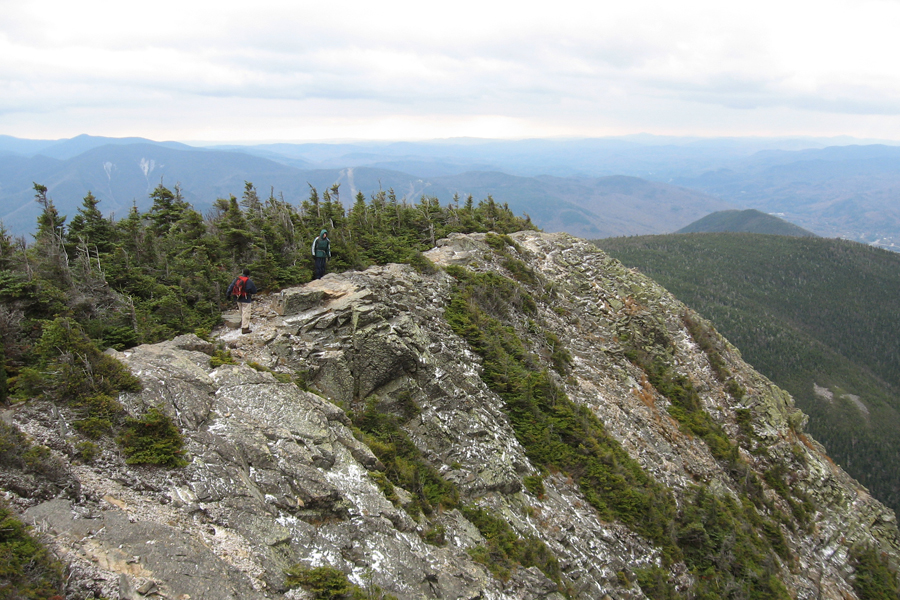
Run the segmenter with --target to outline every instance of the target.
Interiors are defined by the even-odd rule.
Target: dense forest
[[[116,222],[103,216],[96,198],[89,192],[72,220],[58,212],[44,185],[35,184],[35,199],[42,208],[33,240],[15,239],[0,226],[0,333],[4,341],[4,354],[0,360],[8,377],[0,377],[3,395],[25,391],[18,378],[22,368],[41,362],[40,341],[46,325],[62,318],[74,324],[101,349],[119,349],[164,340],[185,332],[207,333],[221,318],[225,290],[241,268],[248,267],[260,290],[273,290],[310,281],[312,274],[311,243],[321,229],[329,229],[333,255],[328,270],[341,271],[390,262],[418,263],[425,260],[420,254],[448,233],[485,231],[510,232],[534,227],[528,217],[520,218],[490,197],[477,203],[470,197],[443,207],[436,198],[423,196],[415,205],[397,199],[392,190],[375,192],[369,199],[358,193],[348,211],[342,204],[338,185],[320,193],[311,186],[308,198],[297,207],[272,193],[262,200],[252,184],[247,182],[241,198],[218,199],[205,217],[184,200],[177,186],[172,190],[161,184],[151,192],[152,206],[145,214],[133,208],[128,216]]]
[[[799,407],[810,416],[808,430],[825,445],[830,455],[892,509],[900,511],[900,351],[900,255],[844,240],[730,233],[708,233],[602,239],[595,243],[626,265],[637,267],[711,321],[738,348],[749,363],[793,395]]]

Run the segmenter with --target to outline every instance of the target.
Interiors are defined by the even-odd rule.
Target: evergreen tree
[[[73,286],[69,269],[68,258],[64,244],[65,234],[65,216],[60,216],[52,200],[47,194],[48,188],[40,184],[34,183],[35,201],[42,206],[42,211],[37,220],[38,226],[31,252],[35,265],[35,273],[38,277],[49,281],[67,291]]]
[[[232,255],[232,261],[238,264],[247,263],[252,251],[250,244],[251,238],[248,223],[243,214],[236,198],[232,195],[229,199],[223,216],[218,225],[225,248]]]
[[[8,405],[8,394],[5,351],[5,344],[0,344],[0,404],[4,405]]]
[[[176,185],[174,193],[161,183],[151,192],[150,197],[153,201],[149,216],[152,233],[159,236],[167,233],[173,224],[178,221],[182,214],[189,206],[184,200],[181,194],[180,187]]]
[[[0,222],[0,270],[7,270],[13,268],[13,262],[16,251],[15,245],[11,236],[1,221]]]
[[[97,207],[100,201],[89,191],[83,200],[83,204],[69,225],[66,237],[67,241],[67,248],[71,253],[78,244],[85,244],[96,253],[107,253],[112,249],[114,237],[114,228],[112,223],[104,217]]]

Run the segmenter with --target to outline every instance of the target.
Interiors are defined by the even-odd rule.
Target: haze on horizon
[[[218,1],[129,3],[0,0],[0,134],[29,138],[57,139],[82,134],[180,140],[233,141],[374,140],[451,138],[598,137],[642,133],[683,136],[847,136],[900,141],[900,35],[900,2],[890,0],[729,3],[689,0],[678,4],[658,1],[521,3],[464,1],[443,5],[415,2]]]

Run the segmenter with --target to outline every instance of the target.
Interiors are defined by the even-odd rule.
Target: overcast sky
[[[350,139],[423,139],[464,136],[505,138],[620,135],[644,132],[667,135],[732,136],[839,135],[900,140],[900,0],[862,1],[585,1],[497,2],[490,0],[444,2],[252,0],[120,2],[87,0],[0,0],[0,135],[53,139],[77,135],[142,136],[158,140],[283,141]]]

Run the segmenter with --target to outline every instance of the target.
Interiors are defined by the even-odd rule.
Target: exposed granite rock
[[[364,589],[376,585],[401,598],[562,599],[560,587],[535,568],[514,570],[508,580],[500,581],[466,552],[483,538],[458,509],[415,519],[387,499],[370,473],[383,468],[371,450],[354,437],[347,413],[374,401],[407,417],[402,427],[433,466],[458,486],[464,500],[503,518],[520,534],[541,539],[557,557],[568,591],[578,598],[645,598],[622,574],[662,563],[661,550],[620,523],[602,521],[570,477],[546,474],[540,499],[524,488],[522,479],[537,472],[514,434],[501,399],[482,383],[480,359],[443,319],[453,280],[443,271],[423,276],[407,266],[390,265],[328,276],[261,301],[250,336],[224,327],[215,333],[243,365],[209,366],[215,346],[191,335],[117,355],[143,381],[144,391],[119,398],[133,416],[154,405],[176,420],[186,438],[190,465],[174,470],[127,466],[111,442],[93,465],[72,465],[65,477],[79,482],[79,492],[66,499],[18,499],[26,519],[53,537],[56,552],[71,565],[70,596],[201,598],[298,598],[304,595],[284,588],[284,570],[295,564],[337,567]],[[746,365],[735,348],[719,340],[730,372],[746,393],[738,401],[727,391],[683,323],[684,306],[655,283],[615,261],[586,242],[561,234],[520,233],[506,250],[534,270],[536,283],[530,284],[542,326],[559,337],[572,357],[572,372],[556,381],[571,399],[590,408],[643,469],[682,500],[696,483],[705,483],[714,495],[737,495],[730,477],[702,440],[684,432],[666,410],[669,402],[649,384],[645,373],[625,357],[624,335],[645,349],[667,348],[678,373],[690,379],[710,416],[732,437],[738,437],[738,411],[749,415],[756,442],[768,452],[741,454],[758,474],[777,463],[788,467],[792,486],[813,498],[817,512],[810,530],[782,528],[794,560],[782,566],[782,578],[794,598],[854,599],[847,551],[855,543],[875,543],[896,562],[900,545],[895,516],[829,460],[821,446],[802,432],[804,418],[788,395]],[[434,263],[509,274],[482,234],[451,236],[426,254]],[[46,405],[36,401],[3,415],[61,456],[71,451],[65,430]],[[313,393],[246,365],[251,362],[284,374],[301,374]],[[684,563],[668,566],[670,577],[684,586],[691,582]],[[426,529],[442,526],[446,545],[426,544]],[[531,340],[541,361],[550,361],[538,338]],[[785,502],[768,488],[765,493],[776,504]]]

